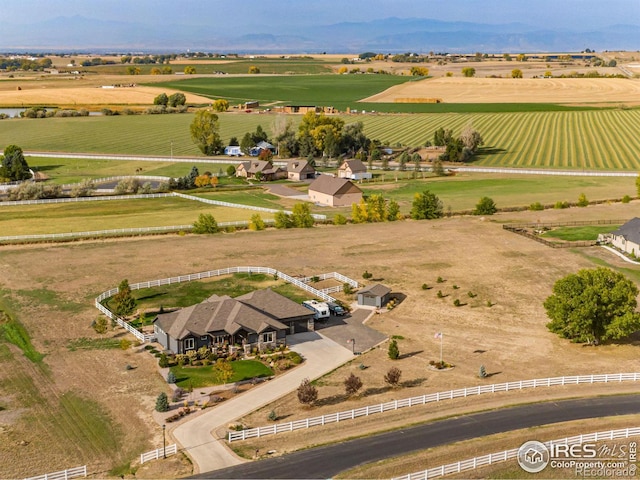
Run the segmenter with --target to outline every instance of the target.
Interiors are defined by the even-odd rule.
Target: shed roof
[[[379,297],[383,297],[391,292],[390,288],[384,285],[380,284],[374,284],[376,285],[369,286],[362,289],[357,292],[359,294],[365,294]]]
[[[351,160],[347,160],[340,166],[340,170],[349,170],[353,173],[367,173],[367,168],[364,164],[360,159],[353,159]]]

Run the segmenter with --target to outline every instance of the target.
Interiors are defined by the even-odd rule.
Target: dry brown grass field
[[[403,99],[430,98],[440,98],[445,103],[548,103],[571,104],[602,104],[623,103],[629,105],[640,105],[640,80],[634,79],[602,78],[527,78],[520,79],[504,78],[466,78],[459,76],[455,77],[441,77],[414,82],[410,82],[395,86],[377,95],[365,99],[366,102],[392,103]]]
[[[134,282],[242,264],[271,266],[297,276],[336,270],[358,279],[365,270],[408,298],[395,309],[377,316],[368,324],[388,335],[398,335],[402,359],[396,363],[408,385],[394,392],[385,388],[382,376],[392,364],[386,357],[386,346],[376,349],[320,380],[320,406],[302,410],[291,394],[243,421],[251,425],[263,425],[271,408],[287,420],[453,388],[478,384],[478,366],[483,363],[492,376],[482,382],[497,383],[517,379],[588,373],[632,371],[638,367],[636,342],[594,348],[571,344],[547,332],[542,302],[558,277],[595,264],[587,256],[597,257],[619,267],[623,263],[596,247],[575,252],[562,249],[553,250],[503,230],[497,221],[575,219],[629,218],[638,215],[638,202],[576,209],[501,214],[492,218],[456,217],[434,221],[319,227],[309,230],[246,232],[208,236],[174,236],[39,246],[8,246],[0,248],[0,288],[14,315],[25,325],[37,350],[45,355],[42,369],[34,365],[10,344],[0,372],[0,453],[14,461],[0,465],[0,477],[26,477],[88,463],[89,471],[104,477],[110,468],[136,459],[136,453],[157,447],[162,441],[160,426],[151,418],[156,395],[167,388],[156,372],[155,358],[137,348],[124,350],[68,350],[69,341],[82,337],[98,338],[89,325],[96,316],[91,299],[125,279]],[[238,445],[240,449],[261,448],[267,443],[280,452],[307,444],[324,442],[457,412],[561,396],[576,396],[620,389],[627,391],[636,386],[623,385],[606,389],[579,387],[455,401],[332,427],[266,438],[254,444]],[[110,419],[118,441],[111,451],[89,450],[78,444],[72,430],[48,428],[60,400],[70,392],[96,404]],[[365,393],[355,399],[342,399],[342,380],[351,370],[362,376]],[[439,343],[432,338],[436,330],[445,333],[444,358],[456,367],[447,373],[428,370],[427,362],[439,356]],[[29,383],[38,402],[25,401],[17,377]],[[447,296],[440,300],[435,295],[440,288]],[[452,306],[457,296],[465,306]],[[430,290],[421,290],[422,282],[434,287]],[[470,290],[478,295],[473,300],[466,295]],[[179,460],[175,471],[184,471]],[[122,330],[107,334],[123,336]],[[438,275],[446,282],[436,284]]]

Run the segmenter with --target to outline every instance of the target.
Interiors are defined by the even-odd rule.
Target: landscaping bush
[[[401,376],[401,370],[395,367],[391,367],[388,371],[384,376],[385,382],[394,388],[398,386]]]
[[[428,290],[429,288],[427,284],[425,283],[423,283],[421,287],[423,291],[424,290]]]
[[[276,410],[271,410],[269,414],[268,415],[268,420],[274,422],[278,420],[278,416],[275,411]]]
[[[388,350],[388,354],[389,358],[393,360],[397,360],[398,359],[400,355],[399,350],[396,339],[392,339],[389,345]]]
[[[460,300],[456,298],[453,303],[454,305],[454,306],[458,307],[462,305],[461,304]]]
[[[347,396],[355,395],[363,386],[361,379],[352,373],[344,380],[345,392]]]
[[[468,295],[470,298],[474,298],[478,295],[473,293],[474,292],[469,291],[468,294]]]
[[[628,195],[625,195],[621,200],[621,202],[625,204],[630,203],[631,199],[632,198]]]
[[[176,378],[173,372],[171,371],[170,370],[167,376],[167,383],[171,384],[175,384],[176,382]]]
[[[581,193],[578,198],[577,206],[581,207],[585,207],[589,205],[589,202],[585,194],[583,193]]]
[[[295,351],[291,351],[288,353],[288,357],[294,365],[297,365],[303,362],[303,358],[296,352]]]
[[[343,292],[348,295],[352,294],[353,292],[353,287],[348,283],[344,283],[343,286]]]
[[[156,400],[155,410],[159,412],[165,412],[169,410],[169,404],[168,399],[166,393],[162,392],[158,396]]]
[[[173,403],[180,401],[185,393],[185,390],[179,387],[173,391],[172,398],[172,402],[175,402]]]
[[[444,281],[444,279],[443,278],[439,276],[437,279],[437,283],[443,283]]]
[[[443,298],[444,296],[441,290],[440,289],[437,293],[437,297],[439,298]]]
[[[363,279],[365,279],[367,280],[373,277],[373,276],[374,275],[366,270],[365,271],[362,275]]]
[[[305,405],[309,406],[313,404],[317,400],[318,394],[316,387],[311,384],[308,378],[302,380],[300,385],[297,390],[297,395],[299,402]]]
[[[484,365],[481,365],[479,369],[479,377],[482,378],[486,378],[487,376],[486,370]]]
[[[544,206],[539,202],[535,202],[530,205],[529,210],[534,211],[540,211],[544,210]]]

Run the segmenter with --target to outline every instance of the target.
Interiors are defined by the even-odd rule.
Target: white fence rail
[[[58,472],[50,473],[34,477],[25,478],[25,480],[57,480],[74,478],[84,476],[82,477],[87,477],[87,469],[86,464],[85,466],[77,467]]]
[[[454,463],[441,466],[395,478],[392,480],[425,480],[463,472],[505,461],[517,457],[519,449],[512,449],[504,451],[464,460]],[[599,441],[633,437],[640,435],[640,427],[634,427],[622,429],[590,433],[551,441],[543,442],[545,446],[549,447],[552,445],[573,445]]]
[[[313,294],[313,295],[326,301],[336,301],[333,297],[303,282],[275,269],[268,267],[242,266],[236,266],[223,269],[213,270],[191,274],[130,284],[131,290],[154,287],[198,280],[236,273],[263,274],[273,275],[304,290]],[[115,320],[118,324],[130,332],[143,343],[151,341],[155,335],[148,334],[144,334],[136,329],[120,318],[103,305],[102,302],[118,293],[118,288],[113,288],[98,295],[95,299],[94,303],[96,308],[101,312],[110,318]],[[340,274],[343,279],[348,279],[350,283],[358,282]]]
[[[394,410],[446,400],[490,393],[503,392],[533,388],[581,384],[606,383],[640,380],[640,373],[635,373],[602,374],[559,377],[526,380],[497,384],[470,387],[407,398],[336,413],[284,423],[232,432],[228,432],[228,441],[230,442],[265,436],[323,425]]]
[[[119,195],[100,196],[88,197],[79,197],[44,199],[36,200],[30,200],[12,201],[0,202],[0,207],[4,207],[24,205],[54,204],[99,201],[112,201],[123,200],[146,199],[172,197],[173,195],[169,193],[160,193],[158,194]]]
[[[321,275],[309,276],[297,279],[304,283],[310,283],[316,280],[320,281],[328,279],[334,279],[343,283],[347,283],[356,288],[359,288],[359,283],[356,281],[337,272],[328,272],[330,273],[319,274]],[[324,292],[327,289],[323,289]]]
[[[227,207],[245,209],[271,213],[276,213],[283,211],[287,214],[292,214],[291,211],[267,208],[254,206],[220,201],[208,199],[190,195],[173,192],[173,195],[190,200],[210,204]],[[316,214],[312,214],[312,217],[317,220],[326,220],[326,215]]]
[[[163,452],[163,448],[159,448],[155,450],[141,454],[140,457],[140,463],[142,464],[149,461],[159,459],[159,458],[177,454],[177,444],[173,444],[168,446],[167,445]]]
[[[130,175],[128,176],[115,176],[98,178],[92,179],[87,179],[96,184],[105,183],[115,181],[119,181],[132,179],[136,179],[144,183],[145,182],[157,181],[158,182],[169,182],[171,177],[160,176],[140,175]],[[64,189],[68,189],[73,188],[79,185],[78,183],[73,183],[69,184],[63,184],[62,187]]]

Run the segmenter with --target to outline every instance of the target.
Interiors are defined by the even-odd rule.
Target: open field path
[[[305,358],[305,363],[293,370],[220,405],[186,423],[177,427],[172,433],[183,449],[190,456],[194,463],[194,471],[207,472],[243,463],[242,459],[237,456],[226,446],[224,438],[217,437],[215,433],[218,429],[225,428],[236,419],[257,409],[296,389],[304,378],[315,379],[329,372],[353,358],[352,351],[315,332],[307,332],[288,337],[288,343],[291,349],[297,352]]]

